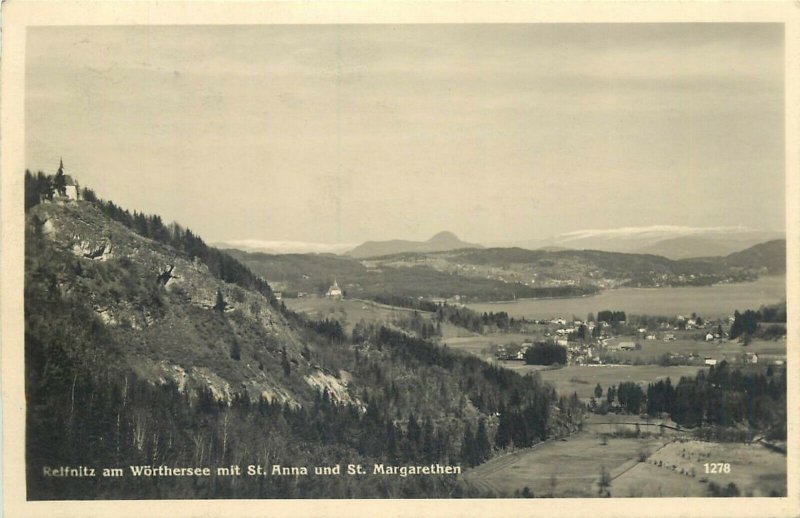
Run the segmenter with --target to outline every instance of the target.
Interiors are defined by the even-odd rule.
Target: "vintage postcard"
[[[797,516],[798,233],[798,13],[797,4],[407,3],[104,3],[12,2],[3,11],[2,162],[3,501],[7,516],[430,515]]]

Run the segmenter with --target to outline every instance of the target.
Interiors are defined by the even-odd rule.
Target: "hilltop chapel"
[[[78,184],[70,175],[66,175],[64,172],[63,158],[62,158],[57,172],[54,179],[55,195],[60,198],[64,199],[75,200],[79,200],[79,188]]]

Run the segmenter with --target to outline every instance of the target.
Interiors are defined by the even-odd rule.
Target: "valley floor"
[[[709,485],[713,483],[722,488],[733,482],[742,496],[786,495],[787,471],[786,456],[757,443],[719,443],[690,440],[682,433],[665,429],[665,433],[644,434],[641,438],[608,436],[612,428],[620,429],[622,425],[607,425],[606,421],[624,417],[626,422],[639,420],[633,416],[604,416],[592,415],[583,430],[565,440],[555,440],[503,455],[466,472],[463,478],[470,486],[502,496],[510,496],[527,486],[535,496],[576,497],[596,497],[601,470],[605,469],[611,477],[609,492],[612,497],[709,497]],[[706,473],[705,463],[726,463],[730,465],[730,473]],[[643,425],[643,431],[651,428]]]

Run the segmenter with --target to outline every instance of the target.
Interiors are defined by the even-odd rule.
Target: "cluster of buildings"
[[[502,345],[498,346],[494,356],[499,360],[523,361],[527,352],[533,345],[533,341],[530,339],[526,339],[518,348],[512,344]]]
[[[457,294],[450,297],[431,297],[427,299],[439,306],[448,306],[463,307],[462,296]]]

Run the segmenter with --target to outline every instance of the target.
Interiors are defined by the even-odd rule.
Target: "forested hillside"
[[[25,306],[25,343],[27,414],[26,441],[28,495],[30,499],[150,498],[300,498],[489,496],[466,491],[456,475],[404,477],[366,475],[333,477],[317,476],[132,476],[130,466],[166,467],[282,466],[312,466],[359,464],[425,465],[433,463],[470,467],[492,456],[512,442],[520,447],[573,432],[580,424],[583,408],[575,397],[563,397],[533,376],[522,376],[386,327],[361,327],[357,336],[330,340],[325,327],[288,311],[274,298],[268,284],[231,256],[210,247],[188,229],[162,223],[159,217],[131,213],[85,190],[81,201],[57,199],[48,188],[49,177],[26,175]],[[44,468],[61,466],[124,468],[125,477],[48,477]]]
[[[226,250],[232,256],[269,281],[279,283],[286,296],[293,297],[300,293],[322,295],[335,278],[350,297],[375,299],[389,295],[393,296],[433,298],[460,296],[464,301],[491,301],[524,298],[574,297],[594,294],[603,289],[627,287],[705,286],[720,283],[752,281],[762,275],[780,275],[785,273],[785,240],[775,240],[728,256],[675,260],[655,255],[584,250],[565,250],[553,251],[512,248],[465,249],[435,252],[410,252],[360,259],[330,254],[271,254]]]
[[[328,254],[276,254],[250,253],[237,250],[226,250],[231,256],[236,258],[262,277],[285,286],[285,295],[293,297],[299,292],[315,295],[323,294],[335,279],[350,297],[376,299],[387,296],[416,297],[451,297],[458,295],[467,300],[510,300],[516,298],[556,297],[579,296],[596,293],[598,288],[591,286],[560,286],[540,287],[528,286],[518,282],[507,282],[497,279],[481,278],[440,270],[425,264],[382,265],[372,268],[353,258]]]

